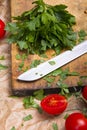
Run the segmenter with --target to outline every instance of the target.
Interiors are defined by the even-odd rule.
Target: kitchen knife
[[[64,52],[57,56],[56,56],[53,58],[43,63],[42,63],[36,67],[29,70],[20,75],[19,75],[17,79],[19,80],[26,81],[32,81],[37,80],[43,77],[53,71],[57,69],[58,68],[59,68],[73,60],[77,58],[86,53],[87,53],[87,40],[75,46],[72,50],[68,50]]]

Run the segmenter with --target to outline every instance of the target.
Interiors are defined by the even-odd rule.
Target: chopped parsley
[[[31,120],[33,118],[31,114],[28,115],[23,118],[24,122],[25,121]]]
[[[55,65],[57,63],[54,61],[49,61],[48,63],[51,65]]]
[[[0,64],[0,70],[4,70],[8,68],[8,66]]]
[[[26,109],[29,108],[36,108],[41,114],[42,112],[42,111],[40,107],[34,100],[35,98],[32,96],[28,96],[30,97],[25,97],[23,100],[23,104]]]
[[[21,55],[20,54],[16,54],[16,60],[20,60],[21,59]]]
[[[82,42],[87,35],[87,34],[84,30],[80,30],[78,33],[79,37],[78,41],[79,39],[79,42]]]
[[[64,117],[65,121],[69,115],[67,112]]]
[[[44,98],[44,90],[42,89],[35,91],[33,94],[36,99],[41,100]]]
[[[30,10],[24,12],[20,15],[16,17],[14,16],[13,18],[14,22],[9,22],[6,27],[6,30],[11,33],[10,34],[8,38],[8,43],[16,43],[16,44],[20,50],[25,50],[29,53],[27,54],[41,54],[45,53],[48,49],[53,49],[58,55],[62,49],[72,49],[75,44],[76,44],[78,37],[81,37],[81,40],[78,41],[80,41],[83,40],[86,35],[85,31],[80,31],[78,35],[73,29],[73,25],[77,24],[76,23],[75,16],[74,16],[67,11],[67,6],[63,4],[58,5],[54,5],[54,6],[46,4],[43,0],[37,0],[32,3],[33,4],[35,4],[34,8],[33,8]]]
[[[30,68],[34,68],[38,66],[39,64],[44,62],[44,60],[39,60],[35,59],[35,61],[34,59],[30,65]]]
[[[16,54],[15,58],[17,59],[15,60],[20,60],[21,62],[18,66],[18,71],[24,71],[24,72],[28,70],[29,67],[27,65],[25,68],[24,62],[27,58],[27,55],[25,54],[19,55],[21,54]]]
[[[53,123],[52,126],[53,130],[58,130],[58,126],[57,123]]]
[[[24,65],[24,61],[23,61],[19,64],[18,69],[20,71],[23,69]]]
[[[10,130],[15,130],[17,129],[13,126]]]

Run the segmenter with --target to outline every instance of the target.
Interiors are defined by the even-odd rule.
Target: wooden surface
[[[21,61],[16,60],[15,56],[20,53],[18,49],[14,44],[11,49],[12,63],[12,86],[13,94],[15,95],[19,95],[19,96],[31,94],[34,91],[38,89],[44,89],[48,91],[49,91],[48,87],[47,86],[47,82],[45,80],[41,79],[36,81],[30,82],[28,82],[18,81],[17,78],[22,72],[20,72],[18,71],[18,67]],[[85,0],[84,1],[74,0],[73,2],[69,2],[72,0],[48,0],[43,0],[47,3],[52,5],[59,4],[66,4],[68,7],[69,12],[73,14],[76,18],[76,22],[77,22],[76,26],[73,28],[76,30],[83,29],[87,31],[87,12],[86,14],[87,9],[86,4],[87,6],[87,1]],[[82,56],[66,65],[62,67],[64,69],[68,67],[72,73],[72,71],[74,71],[79,72],[81,76],[82,75],[87,75],[87,64],[83,64],[86,62],[87,62],[87,54],[86,54]],[[11,0],[11,15],[13,16],[17,16],[19,15],[26,10],[28,10],[32,8],[32,1],[34,0],[19,0],[21,1],[15,0]],[[79,79],[76,75],[74,78],[74,76],[72,77],[68,77],[66,81],[65,81],[70,87],[73,86],[77,86],[77,81],[78,83]],[[25,62],[25,66],[29,66],[31,62],[35,59],[39,59],[40,58],[36,55],[29,55],[29,56]],[[56,88],[57,87],[56,85],[57,79],[56,77],[55,82],[52,83],[51,88]],[[52,53],[52,51],[50,51],[46,54],[48,54],[49,58],[51,58],[50,56]],[[84,79],[83,83],[84,85],[87,84],[87,79]],[[52,90],[53,93],[53,89]]]

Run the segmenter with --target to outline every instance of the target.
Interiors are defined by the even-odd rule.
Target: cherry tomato
[[[65,126],[66,130],[87,130],[87,120],[83,114],[78,112],[77,113],[73,113],[67,117],[66,121],[65,122]]]
[[[82,95],[87,101],[87,85],[83,88]]]
[[[0,18],[0,39],[3,38],[6,32],[4,29],[5,29],[5,24]]]
[[[42,109],[49,114],[56,115],[57,115],[63,112],[66,108],[68,103],[67,104],[67,100],[64,96],[57,94],[51,94],[47,96],[43,99],[42,98],[41,105]]]

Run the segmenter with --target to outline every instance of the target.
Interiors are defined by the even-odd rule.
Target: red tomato
[[[0,39],[4,37],[6,31],[4,30],[5,28],[5,24],[0,18]]]
[[[42,98],[41,105],[42,109],[49,114],[57,115],[61,113],[66,109],[67,105],[67,101],[65,97],[61,95],[57,94],[51,94],[47,96],[43,99]]]
[[[83,88],[82,95],[87,101],[87,85]]]
[[[76,112],[78,113],[73,113],[67,117],[66,121],[65,122],[65,126],[66,130],[87,130],[87,120],[82,113]]]

